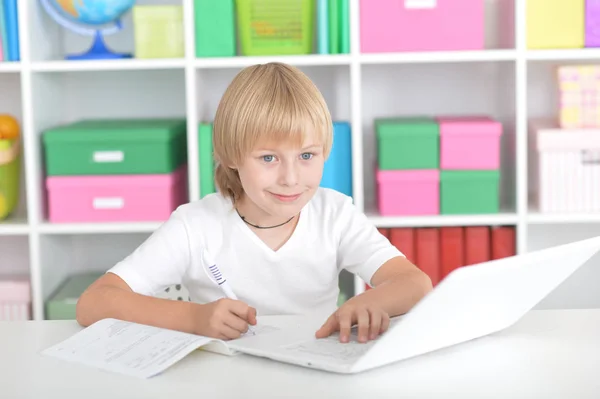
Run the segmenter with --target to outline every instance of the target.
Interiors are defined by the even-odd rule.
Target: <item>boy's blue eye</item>
[[[265,162],[269,162],[273,161],[274,157],[271,155],[266,155],[262,157]]]
[[[303,153],[302,155],[302,159],[305,160],[310,160],[312,158],[313,154],[311,153]]]

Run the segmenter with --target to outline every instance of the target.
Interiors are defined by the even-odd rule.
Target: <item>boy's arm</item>
[[[194,303],[165,299],[147,296],[135,293],[120,277],[112,273],[106,273],[91,285],[79,298],[76,309],[76,318],[78,323],[85,327],[105,318],[112,318],[192,333],[196,333],[197,329],[194,322]]]
[[[386,262],[376,271],[371,280],[371,284],[374,288],[364,292],[360,296],[363,301],[376,304],[385,310],[388,315],[392,317],[406,313],[432,289],[432,282],[428,275],[419,269],[402,255],[391,259]]]

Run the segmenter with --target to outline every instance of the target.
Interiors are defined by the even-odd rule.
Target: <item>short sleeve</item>
[[[117,275],[125,281],[134,292],[146,295],[153,295],[174,284],[180,284],[189,266],[190,260],[190,253],[188,236],[185,222],[177,209],[167,221],[160,226],[153,234],[129,255],[107,271]]]
[[[395,257],[404,256],[396,247],[392,245],[386,237],[380,233],[373,223],[368,218],[365,214],[357,210],[349,197],[344,203],[339,213],[338,223],[340,238],[338,250],[338,268],[346,270],[361,277],[366,283],[371,284],[371,278],[382,265],[389,260]]]

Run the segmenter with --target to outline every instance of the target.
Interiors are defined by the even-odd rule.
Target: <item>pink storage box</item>
[[[183,165],[172,174],[156,175],[77,176],[52,176],[47,178],[49,221],[54,223],[67,222],[108,222],[141,221],[163,221],[168,219],[170,215],[178,206],[187,202],[187,165]]]
[[[383,52],[428,51],[474,50],[484,49],[484,0],[360,0],[360,26],[361,48],[362,53]]]
[[[31,296],[29,279],[25,277],[0,276],[0,321],[10,321],[31,320]]]
[[[433,169],[431,170],[378,170],[377,172],[379,213],[383,216],[394,215],[424,215],[439,214],[439,183],[440,177],[439,170]]]
[[[447,170],[495,170],[500,168],[500,140],[502,132],[502,124],[488,117],[442,117],[437,119],[440,131],[440,168]]]

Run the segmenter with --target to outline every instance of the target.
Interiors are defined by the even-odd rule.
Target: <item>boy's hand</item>
[[[329,317],[323,325],[316,333],[316,338],[324,338],[329,336],[338,330],[340,342],[349,342],[352,325],[358,324],[358,341],[363,343],[376,338],[388,329],[390,320],[388,314],[378,306],[373,304],[367,303],[359,296],[350,299],[346,302],[335,312]]]
[[[239,338],[243,334],[248,331],[248,326],[256,324],[256,309],[241,301],[225,298],[203,305],[194,304],[193,321],[196,328],[196,334],[226,340]]]

